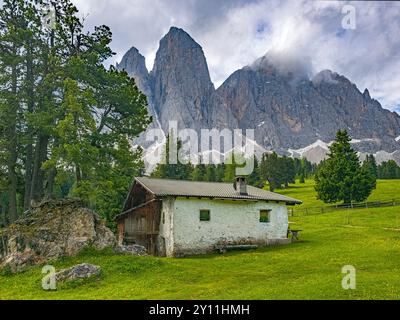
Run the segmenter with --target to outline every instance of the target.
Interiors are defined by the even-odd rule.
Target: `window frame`
[[[199,221],[202,222],[207,222],[211,220],[211,213],[210,209],[200,209],[199,212]],[[208,214],[208,219],[202,219],[202,212],[207,212]]]
[[[259,222],[262,223],[270,223],[270,214],[272,210],[270,209],[260,209],[259,212]],[[265,212],[267,213],[266,217],[267,219],[265,222],[262,218],[262,213],[266,213]]]

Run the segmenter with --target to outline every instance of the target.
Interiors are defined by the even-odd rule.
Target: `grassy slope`
[[[338,211],[321,215],[291,218],[291,222],[303,231],[301,237],[303,241],[287,246],[265,248],[253,251],[229,253],[224,255],[210,255],[178,259],[147,257],[116,256],[107,251],[100,254],[88,251],[76,257],[64,259],[54,264],[57,269],[83,262],[98,264],[104,269],[100,279],[61,285],[56,292],[46,292],[41,289],[41,267],[35,267],[22,274],[7,276],[0,276],[0,298],[5,299],[186,299],[384,299],[400,299],[400,232],[395,229],[400,228],[399,207],[382,208]],[[400,181],[380,181],[371,199],[396,197],[400,187]],[[357,269],[357,290],[342,290],[341,285],[341,268],[349,263]],[[316,202],[311,181],[306,184],[288,188],[284,193],[308,202]]]
[[[275,190],[276,192],[302,200],[303,204],[296,207],[301,208],[307,208],[314,207],[329,206],[333,204],[326,204],[322,201],[317,199],[316,194],[314,188],[315,183],[314,180],[308,180],[303,184],[295,184],[286,189],[279,189]],[[389,201],[395,199],[400,199],[400,180],[377,180],[377,187],[371,194],[366,201]]]

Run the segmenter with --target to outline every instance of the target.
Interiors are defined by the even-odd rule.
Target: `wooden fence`
[[[301,208],[289,208],[288,211],[289,216],[296,216],[313,215],[322,214],[334,211],[346,209],[353,209],[374,208],[379,207],[400,206],[400,199],[394,199],[389,201],[375,201],[371,202],[353,203],[347,203],[334,205],[317,207]]]

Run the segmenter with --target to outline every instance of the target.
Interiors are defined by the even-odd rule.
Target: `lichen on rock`
[[[91,246],[99,250],[109,247],[113,247],[116,242],[115,236],[95,212],[85,207],[82,201],[74,199],[67,199],[69,200],[47,201],[43,202],[30,210],[26,215],[18,220],[0,233],[0,268],[5,267],[9,268],[11,272],[21,272],[29,266],[57,259],[64,256],[72,256],[76,254],[86,247]]]
[[[98,266],[90,264],[84,263],[77,265],[67,269],[64,269],[60,271],[55,274],[56,281],[60,281],[61,282],[65,281],[69,281],[77,279],[82,279],[89,278],[95,276],[99,276],[101,272],[101,268]]]

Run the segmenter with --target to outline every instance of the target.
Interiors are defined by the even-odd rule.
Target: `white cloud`
[[[372,97],[380,101],[384,107],[393,110],[400,110],[400,2],[365,1],[361,2],[297,0],[280,1],[276,0],[153,0],[72,0],[78,7],[82,16],[90,15],[85,20],[90,27],[101,24],[110,25],[114,35],[112,48],[118,54],[107,62],[114,65],[131,46],[136,46],[146,58],[148,69],[152,67],[160,38],[174,25],[183,28],[203,47],[207,60],[212,80],[217,87],[234,71],[251,63],[271,49],[287,57],[296,57],[297,60],[308,61],[311,74],[327,68],[346,76],[362,90],[368,88]],[[342,9],[346,3],[356,7],[356,30],[345,30],[341,27]]]
[[[367,86],[372,97],[377,99],[386,107],[393,110],[400,102],[400,3],[390,2],[348,2],[304,0],[300,1],[290,1],[201,0],[73,0],[84,15],[88,13],[87,22],[90,26],[101,24],[108,24],[114,33],[113,50],[118,53],[109,63],[114,63],[120,60],[125,52],[132,46],[137,47],[146,58],[147,67],[151,69],[159,41],[172,25],[185,29],[203,48],[207,59],[212,80],[218,86],[234,71],[251,63],[271,49],[283,56],[294,57],[303,61],[308,61],[311,74],[327,68],[346,76],[358,86],[362,92]],[[356,7],[356,30],[344,30],[341,25],[342,16],[341,9],[346,3]]]

